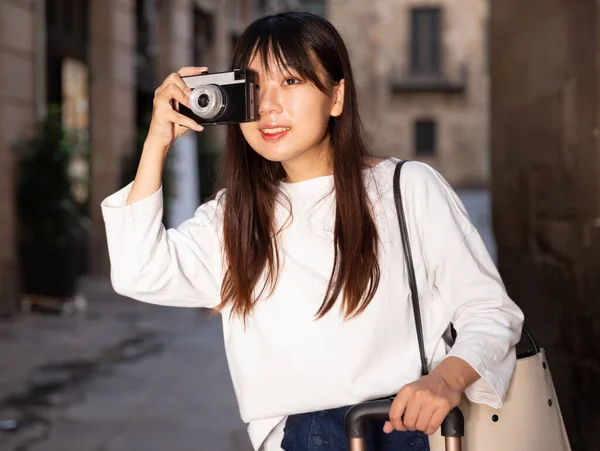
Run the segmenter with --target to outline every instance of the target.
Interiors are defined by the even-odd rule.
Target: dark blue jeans
[[[284,431],[284,437],[281,445],[284,451],[349,451],[349,441],[345,435],[344,420],[345,414],[349,407],[340,408],[288,416]],[[372,422],[366,444],[367,451],[429,451],[428,437],[422,432],[418,431],[412,432],[404,432],[394,431],[388,435],[383,430],[384,422]]]

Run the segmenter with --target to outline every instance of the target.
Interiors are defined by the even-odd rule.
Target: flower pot
[[[22,282],[22,291],[26,294],[40,295],[67,300],[75,293],[78,277],[83,274],[85,266],[85,254],[84,245],[77,243],[70,243],[64,246],[54,245],[42,245],[28,242],[19,244],[20,267]]]

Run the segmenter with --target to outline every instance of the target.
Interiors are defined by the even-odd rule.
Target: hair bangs
[[[306,30],[300,29],[297,24],[289,24],[275,17],[270,17],[256,22],[249,27],[239,40],[234,51],[231,70],[241,68],[248,68],[256,56],[260,58],[263,71],[268,74],[278,71],[281,75],[289,75],[296,76],[311,83],[323,92],[327,92],[327,87],[323,80],[323,76],[327,77],[327,72],[320,68],[319,60],[314,49],[309,44],[310,40],[298,38],[298,33],[305,34]],[[298,28],[297,33],[290,32],[290,26]]]

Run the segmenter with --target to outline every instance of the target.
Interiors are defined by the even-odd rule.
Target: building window
[[[47,28],[53,32],[60,33],[62,38],[87,42],[88,34],[88,10],[89,6],[87,0],[78,1],[76,0],[47,0],[46,5],[46,18]]]
[[[414,8],[411,12],[411,72],[414,74],[439,74],[441,67],[441,9],[428,7],[418,8]]]
[[[47,52],[50,57],[57,55],[64,57],[72,57],[86,62],[88,58],[88,38],[89,22],[88,18],[89,14],[89,9],[88,0],[75,1],[73,0],[47,0],[46,5],[46,40]],[[57,80],[59,83],[60,76]]]
[[[65,58],[72,58],[87,63],[88,59],[88,1],[47,0],[46,7],[46,101],[48,105],[61,104],[63,100],[63,68]]]
[[[431,119],[420,119],[415,121],[414,126],[414,132],[415,154],[421,156],[431,156],[436,154],[436,122]]]

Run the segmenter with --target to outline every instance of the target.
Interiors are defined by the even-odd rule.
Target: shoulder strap
[[[401,168],[406,161],[402,160],[397,163],[394,174],[393,186],[394,196],[398,219],[404,251],[405,260],[407,269],[412,300],[418,343],[420,355],[422,376],[428,375],[428,365],[424,345],[423,331],[416,280],[410,245],[407,225],[403,206],[400,185]],[[540,352],[540,348],[530,331],[523,326],[523,331],[531,345],[531,349],[523,354],[516,356],[519,358],[534,355]],[[450,345],[455,341],[456,332],[450,323],[447,333],[449,337],[448,341]]]
[[[394,174],[393,187],[394,197],[403,246],[411,293],[415,323],[418,341],[421,363],[421,372],[423,377],[428,374],[428,367],[427,358],[425,354],[423,332],[418,293],[414,268],[408,232],[402,200],[400,185],[400,178],[402,166],[407,161],[401,160],[396,166]]]

